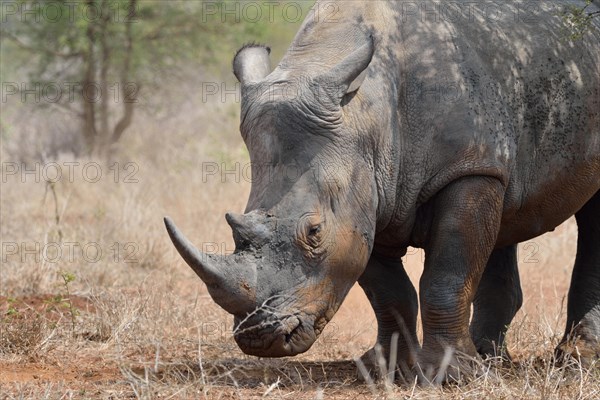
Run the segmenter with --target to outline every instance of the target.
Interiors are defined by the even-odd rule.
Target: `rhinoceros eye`
[[[305,251],[306,251],[310,258],[314,258],[321,250],[319,250],[322,246],[326,229],[326,222],[316,213],[307,213],[301,217],[297,229],[297,235],[296,237],[298,245]]]
[[[306,241],[308,245],[314,249],[320,246],[322,241],[323,231],[323,227],[322,222],[318,224],[310,225],[307,231],[306,236]]]
[[[308,232],[308,236],[316,236],[320,233],[322,228],[320,223],[319,225],[314,225],[310,227]]]

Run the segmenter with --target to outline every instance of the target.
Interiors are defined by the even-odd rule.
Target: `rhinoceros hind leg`
[[[564,336],[556,351],[557,358],[561,360],[566,355],[571,355],[586,365],[600,358],[600,191],[594,195],[576,215],[578,227],[578,235],[577,254],[568,297],[567,322]]]
[[[508,326],[516,313],[522,305],[522,294],[518,270],[517,257],[517,245],[513,245],[493,251],[486,266],[473,302],[473,317],[470,327],[471,336],[479,354],[490,357],[500,356],[511,359],[504,344],[505,337]]]
[[[395,332],[398,332],[396,363],[398,367],[405,375],[409,373],[414,364],[418,348],[418,342],[416,334],[416,327],[418,307],[417,293],[404,269],[401,259],[391,259],[372,256],[365,271],[358,281],[370,302],[375,313],[378,325],[377,343],[381,346],[386,365],[389,365],[391,344]],[[377,374],[379,370],[375,350],[371,349],[361,357],[371,374]]]

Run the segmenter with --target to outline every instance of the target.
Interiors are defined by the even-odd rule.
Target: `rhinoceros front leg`
[[[464,372],[470,363],[461,361],[460,353],[476,357],[477,352],[469,333],[470,307],[486,264],[494,247],[499,229],[503,203],[504,189],[500,181],[494,178],[474,176],[462,178],[452,183],[439,192],[427,207],[432,219],[424,245],[426,257],[424,271],[420,281],[420,300],[423,328],[423,347],[419,357],[418,373],[426,380],[442,380],[447,376],[457,376],[462,367]]]
[[[517,258],[517,245],[512,245],[504,248],[494,250],[489,258],[477,290],[473,303],[473,316],[470,328],[471,336],[480,355],[487,356],[500,356],[511,359],[504,345],[504,341],[507,328],[522,304],[522,293],[519,276]]]
[[[418,348],[418,342],[416,334],[416,326],[418,307],[417,293],[404,269],[401,259],[390,259],[373,255],[369,261],[367,268],[358,281],[370,302],[375,313],[378,325],[377,343],[381,346],[386,365],[389,365],[391,344],[394,333],[398,333],[396,363],[399,369],[405,373],[409,372],[413,366]],[[379,370],[376,360],[376,352],[372,349],[360,357],[369,370],[374,374]]]
[[[578,230],[577,254],[572,276],[568,298],[567,317],[567,322],[564,336],[556,351],[558,359],[563,359],[566,354],[570,354],[587,366],[592,362],[600,358],[600,192],[597,192],[576,215]]]

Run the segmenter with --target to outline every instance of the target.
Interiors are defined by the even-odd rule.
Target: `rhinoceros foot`
[[[582,336],[570,336],[572,337],[558,345],[555,351],[555,358],[557,363],[563,365],[570,365],[587,369],[594,367],[600,367],[600,342],[599,338],[586,338]]]
[[[357,380],[364,382],[370,379],[374,381],[389,379],[401,384],[411,384],[414,380],[416,376],[414,372],[414,359],[409,352],[404,349],[398,349],[396,357],[395,367],[393,370],[390,366],[390,350],[377,345],[363,354],[358,362],[364,364],[364,369],[359,367],[357,371]]]
[[[557,347],[555,351],[555,358],[558,364],[567,365],[575,361],[574,365],[580,366],[586,368],[592,367],[593,365],[600,366],[600,309],[596,307],[591,310],[568,332],[564,336],[561,342]]]
[[[487,359],[492,360],[490,359],[500,360],[507,363],[511,363],[513,358],[506,347],[506,343],[504,342],[499,346],[493,341],[483,339],[475,342],[476,347],[479,354],[485,360]]]
[[[445,383],[459,383],[468,381],[475,377],[477,373],[478,367],[481,363],[481,359],[472,341],[466,339],[458,342],[457,346],[445,346],[440,349],[426,348],[425,346],[418,356],[418,362],[414,368],[421,384],[426,385],[437,385]]]

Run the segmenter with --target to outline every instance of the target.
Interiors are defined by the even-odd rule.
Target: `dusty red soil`
[[[106,365],[100,357],[94,358],[80,359],[76,364],[62,365],[54,365],[42,363],[28,363],[18,364],[6,362],[0,362],[0,383],[17,382],[71,382],[84,383],[88,382],[93,383],[122,380],[122,376],[116,366]]]
[[[41,294],[43,295],[27,296],[16,298],[9,298],[4,296],[0,296],[0,314],[5,315],[11,308],[18,313],[29,313],[33,312],[42,313],[46,313],[50,317],[53,312],[67,310],[70,302],[74,309],[91,313],[95,311],[95,307],[92,301],[86,297],[74,295],[67,296],[59,294]]]

